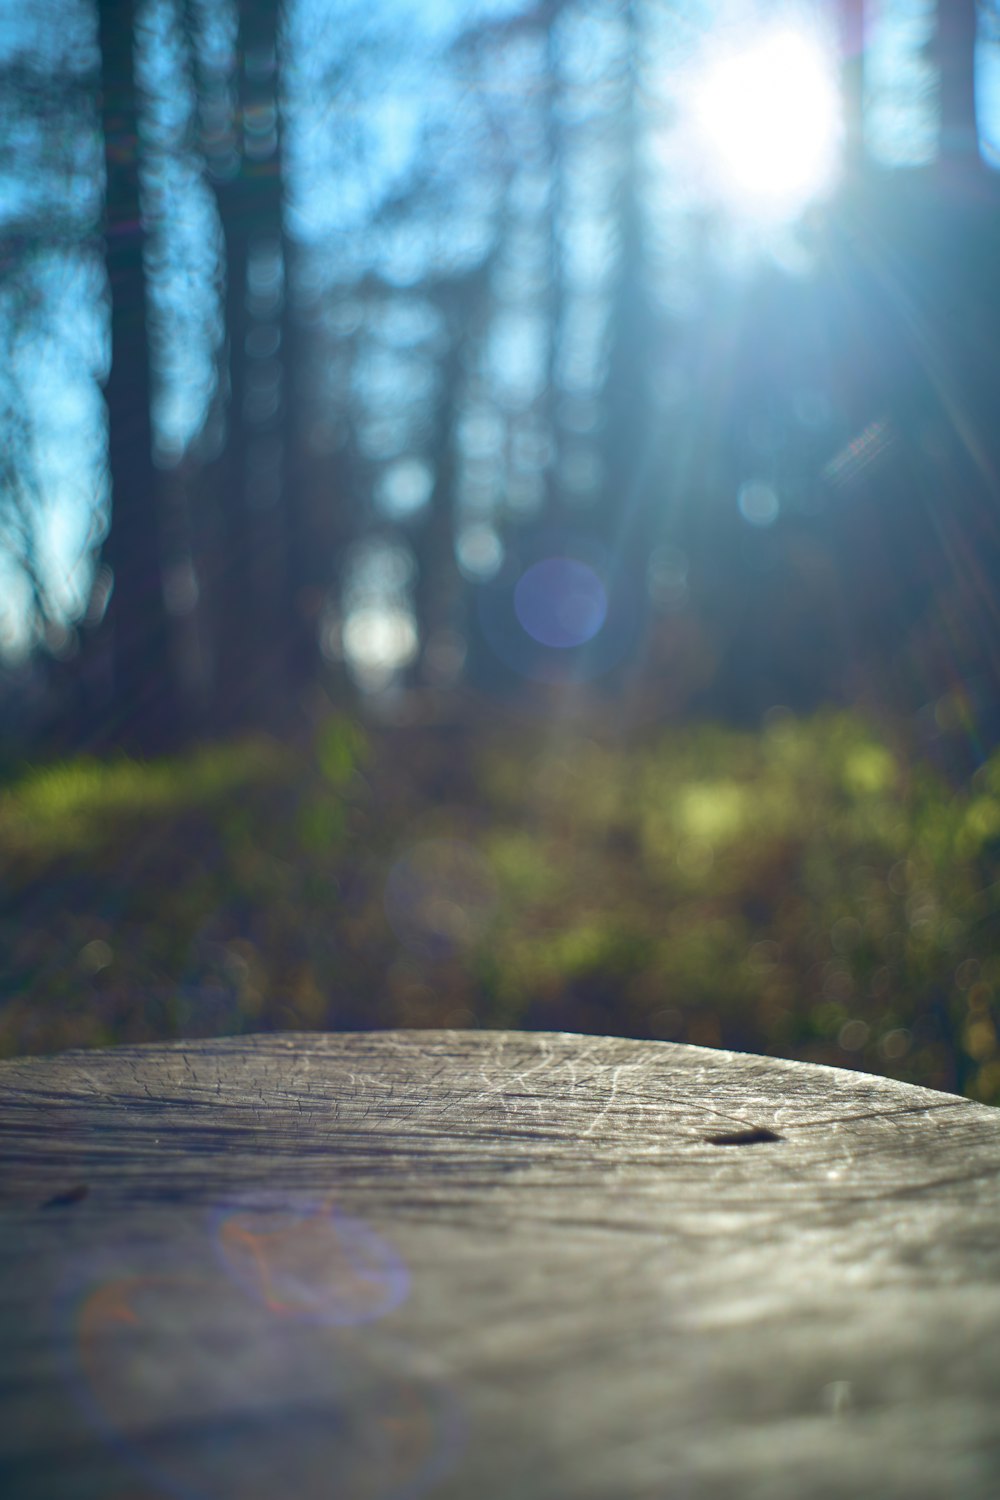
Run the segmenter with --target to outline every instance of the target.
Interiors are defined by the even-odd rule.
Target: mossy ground
[[[327,719],[307,747],[252,737],[159,762],[80,760],[22,771],[0,793],[0,855],[5,886],[0,1051],[6,1054],[261,1029],[512,1025],[668,1038],[864,1068],[1000,1103],[997,990],[1000,985],[1000,755],[958,790],[855,715],[823,714],[807,720],[783,718],[758,735],[709,726],[664,731],[628,747],[582,731],[489,727],[365,730],[343,716]]]

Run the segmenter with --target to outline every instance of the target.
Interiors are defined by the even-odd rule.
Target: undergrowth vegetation
[[[344,717],[329,720],[306,749],[251,738],[157,763],[78,761],[24,771],[0,793],[0,855],[5,888],[0,1051],[7,1054],[268,1028],[424,1026],[519,1026],[606,1032],[724,1046],[867,1069],[1000,1103],[996,994],[1000,983],[1000,755],[958,790],[855,716],[823,714],[811,720],[779,719],[758,735],[707,726],[668,731],[630,748],[576,734],[496,728],[364,730]]]

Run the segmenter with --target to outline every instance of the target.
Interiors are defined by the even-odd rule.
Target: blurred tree
[[[73,33],[72,17],[64,35],[57,39],[12,26],[0,70],[0,116],[18,151],[10,154],[0,216],[0,650],[17,658],[33,645],[42,648],[45,667],[36,667],[37,680],[53,675],[52,656],[66,663],[77,651],[75,628],[90,583],[93,525],[78,557],[69,557],[63,577],[54,572],[49,531],[55,516],[64,521],[76,497],[94,502],[78,446],[80,408],[60,411],[58,400],[46,401],[53,369],[87,379],[100,359],[89,340],[95,325],[85,314],[74,325],[72,340],[60,339],[62,318],[82,280],[94,291],[93,233],[100,195],[94,183],[98,161],[94,92],[96,48],[87,49]],[[55,496],[51,473],[55,436],[64,470]],[[80,277],[80,260],[90,261]]]
[[[105,389],[108,417],[108,459],[112,496],[111,524],[104,551],[114,579],[105,627],[111,637],[113,657],[112,697],[99,726],[100,738],[154,750],[175,739],[182,728],[171,641],[170,619],[164,601],[158,509],[159,484],[152,454],[150,354],[147,289],[143,260],[145,237],[139,173],[142,129],[140,99],[135,70],[135,0],[100,0],[101,106],[106,171],[105,244],[111,299],[111,365]]]
[[[0,384],[0,425],[4,438],[0,451],[0,542],[7,570],[18,573],[28,597],[24,609],[32,625],[41,632],[55,624],[47,597],[43,566],[39,554],[41,517],[38,479],[32,456],[31,412],[16,367],[14,356],[20,318],[10,310],[2,325],[6,339]],[[20,290],[14,296],[22,317],[32,305]]]
[[[417,530],[414,548],[417,573],[413,595],[421,648],[413,676],[420,681],[447,685],[459,675],[459,664],[449,671],[448,644],[466,632],[467,622],[464,616],[466,593],[455,556],[458,524],[456,455],[459,409],[463,391],[463,375],[470,364],[489,309],[490,260],[471,273],[428,288],[431,304],[441,311],[445,350],[439,363],[434,416],[426,457],[434,479],[429,502]],[[440,653],[442,642],[446,645],[443,666]]]
[[[223,450],[211,467],[207,496],[219,513],[211,571],[215,673],[214,716],[222,724],[267,718],[275,699],[287,690],[293,638],[291,512],[295,500],[287,478],[292,357],[289,333],[288,244],[284,232],[278,61],[281,7],[272,0],[244,0],[232,9],[233,47],[214,68],[203,64],[198,71],[201,149],[219,209],[225,255],[225,336],[215,422],[225,433]],[[193,5],[188,18],[189,36],[211,22],[210,6]]]
[[[975,47],[977,28],[977,0],[942,0],[938,7],[937,48],[939,57],[941,85],[942,158],[954,170],[954,163],[978,161],[975,100]]]
[[[675,8],[664,0],[546,0],[416,18],[406,34],[395,6],[315,0],[102,0],[100,7],[113,359],[107,390],[115,513],[106,552],[116,580],[105,631],[113,643],[116,698],[107,730],[154,743],[187,714],[177,665],[195,610],[214,659],[211,717],[219,726],[267,718],[312,676],[318,625],[330,657],[343,648],[353,565],[363,553],[369,586],[395,568],[391,610],[366,593],[364,628],[346,636],[379,659],[369,683],[416,682],[461,658],[460,634],[479,589],[507,590],[507,636],[518,636],[512,591],[538,547],[593,541],[609,586],[642,623],[650,605],[650,560],[662,553],[658,657],[672,659],[674,641],[713,638],[692,681],[721,662],[703,709],[751,718],[779,698],[797,706],[846,690],[833,633],[821,623],[840,594],[856,627],[851,655],[900,653],[938,584],[935,537],[955,556],[990,525],[995,443],[987,429],[996,391],[991,347],[992,199],[983,176],[952,171],[956,151],[972,167],[972,5],[942,8],[936,56],[943,79],[943,170],[875,171],[861,162],[860,0],[841,4],[852,180],[830,207],[807,211],[783,236],[742,220],[693,178],[685,120],[726,8]],[[176,389],[193,364],[175,350],[214,317],[184,429],[162,437],[166,348]],[[171,296],[161,295],[170,236],[218,241],[174,270]],[[225,318],[201,292],[181,311],[185,281],[218,279],[225,258]],[[770,487],[775,513],[749,521],[737,501],[746,481]],[[640,622],[617,656],[635,682],[645,673]],[[30,511],[31,467],[22,464],[11,522]],[[496,641],[466,655],[470,673],[490,676]],[[872,428],[871,463],[849,457]],[[522,684],[535,658],[501,667]],[[210,410],[199,439],[192,414],[202,396]],[[13,526],[9,549],[27,551],[29,531]],[[187,487],[192,521],[178,524]]]

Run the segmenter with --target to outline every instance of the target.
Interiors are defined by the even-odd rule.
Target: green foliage
[[[122,820],[154,818],[189,808],[208,805],[222,797],[253,786],[278,774],[288,759],[277,744],[260,738],[229,745],[202,748],[183,758],[144,763],[123,757],[105,762],[84,757],[26,771],[11,787],[0,791],[0,846],[8,850],[44,851],[53,854],[82,849],[114,833]]]
[[[317,735],[316,748],[317,759],[323,776],[332,787],[343,790],[367,755],[367,737],[361,726],[354,721],[342,716],[334,716],[325,724]]]
[[[879,1071],[1000,1103],[997,998],[1000,981],[1000,754],[957,790],[855,716],[826,714],[807,720],[784,719],[757,735],[700,725],[626,748],[580,736],[468,731],[459,748],[427,731],[365,732],[346,718],[330,719],[307,748],[251,739],[158,763],[83,761],[25,772],[0,798],[0,846],[12,913],[0,934],[7,955],[0,1046],[6,1053],[262,1027],[424,1025],[520,1025],[608,1031],[743,1048]],[[462,798],[439,800],[461,763]]]

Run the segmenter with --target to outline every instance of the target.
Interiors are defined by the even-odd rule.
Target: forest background
[[[0,737],[0,1048],[5,1054],[271,1027],[530,1026],[660,1037],[867,1068],[1000,1102],[998,583],[1000,20],[992,4],[603,0],[368,0],[41,0],[0,17],[0,113],[8,146],[0,186]]]

